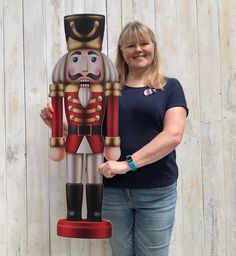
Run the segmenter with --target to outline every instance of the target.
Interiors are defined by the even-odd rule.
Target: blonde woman
[[[167,256],[174,221],[176,201],[176,186],[178,175],[178,168],[176,162],[176,154],[175,149],[181,141],[184,131],[185,121],[188,111],[183,89],[177,79],[164,77],[160,70],[160,60],[158,52],[158,46],[153,32],[149,28],[138,22],[127,23],[122,31],[118,43],[116,64],[120,80],[123,86],[119,107],[119,132],[121,140],[121,156],[119,161],[108,161],[101,165],[100,170],[104,177],[104,185],[103,216],[113,222],[113,236],[110,241],[112,250],[114,256]]]

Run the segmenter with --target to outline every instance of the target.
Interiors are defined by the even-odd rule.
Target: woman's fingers
[[[102,174],[107,178],[111,178],[115,176],[116,174],[113,170],[109,164],[109,162],[105,162],[107,163],[103,163],[100,167],[99,169]]]

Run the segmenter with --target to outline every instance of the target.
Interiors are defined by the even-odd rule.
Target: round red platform
[[[111,222],[107,220],[97,221],[89,221],[82,219],[84,220],[76,221],[72,221],[65,219],[60,219],[57,224],[57,235],[60,236],[74,238],[82,238],[99,239],[110,238],[112,235],[112,227]]]

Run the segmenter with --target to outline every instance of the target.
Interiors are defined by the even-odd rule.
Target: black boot
[[[102,219],[102,213],[101,215],[102,209],[103,191],[103,184],[86,184],[86,190],[87,208],[87,220],[92,221],[101,221]]]
[[[67,183],[66,186],[66,190],[67,208],[67,219],[70,220],[81,220],[82,201],[83,197],[83,184],[79,183]]]

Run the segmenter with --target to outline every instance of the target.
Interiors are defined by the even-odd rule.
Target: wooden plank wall
[[[59,57],[66,52],[63,22],[63,15],[75,13],[98,13],[106,15],[106,28],[102,50],[114,61],[117,40],[122,27],[129,21],[138,20],[146,24],[155,31],[162,57],[163,69],[167,75],[177,77],[184,87],[190,111],[183,140],[177,151],[180,170],[176,219],[170,250],[170,256],[234,256],[236,249],[236,49],[236,0],[98,0],[0,0],[0,161],[0,256],[93,256],[110,256],[111,252],[107,241],[68,239],[56,237],[56,223],[58,219],[65,216],[65,183],[66,177],[65,162],[55,163],[48,160],[48,143],[49,131],[42,123],[39,117],[40,109],[48,100],[48,86],[51,81],[51,71]]]

